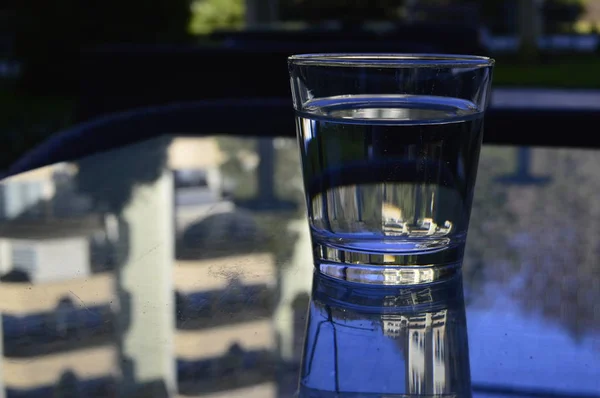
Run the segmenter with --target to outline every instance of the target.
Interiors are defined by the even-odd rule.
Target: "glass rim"
[[[482,68],[494,66],[495,62],[493,58],[483,56],[450,54],[429,54],[425,53],[421,54],[401,53],[314,53],[312,54],[299,54],[288,56],[288,63],[291,65],[306,66],[317,66],[348,67],[346,68],[359,67],[390,68]]]

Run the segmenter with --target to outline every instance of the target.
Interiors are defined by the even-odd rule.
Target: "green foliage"
[[[191,7],[192,14],[189,25],[189,32],[192,34],[206,34],[216,30],[225,28],[229,29],[234,28],[240,28],[243,26],[245,14],[245,0],[193,0]]]

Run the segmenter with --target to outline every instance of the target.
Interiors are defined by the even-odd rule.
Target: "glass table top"
[[[467,396],[482,397],[600,397],[600,152],[592,150],[483,146],[462,279],[442,285],[400,290],[387,294],[363,292],[313,275],[296,142],[292,139],[170,135],[78,160],[33,170],[0,181],[0,306],[2,325],[0,376],[0,397],[278,397],[294,397],[301,377],[305,385],[299,396],[316,397]]]

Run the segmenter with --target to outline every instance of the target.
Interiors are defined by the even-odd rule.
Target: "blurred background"
[[[600,157],[593,149],[599,141],[583,124],[598,121],[600,74],[600,0],[370,0],[54,0],[0,0],[0,170],[14,174],[0,181],[0,308],[2,324],[0,398],[130,396],[291,397],[296,386],[312,278],[312,268],[285,58],[295,52],[428,52],[490,55],[498,59],[494,79],[497,110],[485,134],[492,138],[482,152],[464,270],[473,390],[480,396],[599,396],[600,320],[599,222]],[[526,107],[546,104],[553,98],[549,113],[570,123],[571,129]],[[560,139],[547,148],[549,138],[556,130]],[[509,117],[497,112],[504,105],[512,109]]]
[[[158,102],[169,100],[166,92],[197,99],[219,96],[288,96],[285,82],[263,78],[276,69],[284,79],[283,55],[311,51],[430,52],[484,54],[498,58],[494,80],[496,86],[583,88],[600,88],[600,75],[596,72],[600,63],[600,0],[379,0],[375,1],[301,0],[134,0],[123,1],[109,0],[83,3],[77,0],[3,0],[0,4],[0,121],[0,168],[5,167],[20,154],[52,133],[77,121],[120,106],[105,100],[109,87],[128,87],[129,105],[135,105],[136,88],[143,85]],[[246,60],[253,59],[252,53],[282,54],[279,58],[265,56],[243,66],[249,69],[242,78],[223,70],[223,65],[232,65],[231,56],[245,53]],[[110,55],[119,52],[144,52],[145,59],[114,62]],[[94,101],[92,114],[75,109],[83,99]],[[128,69],[138,68],[136,83],[123,84],[131,77]],[[147,55],[151,47],[155,57]],[[148,94],[137,90],[139,97]]]

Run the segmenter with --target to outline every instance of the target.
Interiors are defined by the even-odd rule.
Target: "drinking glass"
[[[489,101],[494,61],[486,57],[455,55],[347,54],[307,54],[290,56],[288,63],[302,165],[302,170],[315,267],[321,274],[351,282],[388,285],[409,285],[434,282],[454,275],[462,264],[482,137],[484,113]]]

